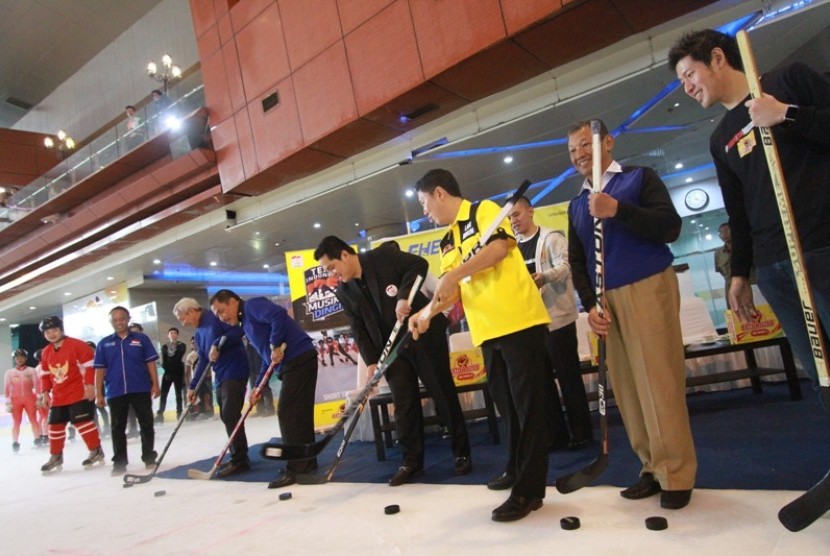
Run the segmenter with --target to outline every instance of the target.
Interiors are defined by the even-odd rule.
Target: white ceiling
[[[5,102],[10,96],[36,106],[62,83],[116,38],[155,7],[162,0],[0,0],[0,128],[11,128],[27,111]]]
[[[10,322],[31,323],[58,309],[65,301],[107,287],[107,275],[140,287],[204,286],[205,280],[174,283],[152,280],[153,272],[161,268],[190,267],[213,273],[207,282],[226,277],[228,272],[258,272],[274,279],[284,271],[284,250],[313,248],[324,235],[335,234],[352,241],[359,231],[421,218],[417,200],[404,197],[404,191],[429,169],[445,166],[456,174],[466,196],[478,199],[507,192],[527,178],[536,183],[556,177],[571,166],[564,145],[509,151],[515,160],[508,166],[503,161],[505,152],[438,159],[459,151],[509,146],[564,138],[568,126],[576,120],[601,117],[613,130],[634,111],[674,79],[664,63],[653,63],[653,57],[665,58],[665,47],[654,45],[658,40],[641,37],[611,48],[470,107],[325,172],[262,196],[236,202],[237,226],[227,231],[224,210],[207,215],[131,250],[106,259],[93,267],[64,277],[0,307],[0,314]],[[623,134],[617,138],[616,158],[628,163],[652,166],[663,176],[673,173],[676,161],[688,168],[709,164],[708,138],[720,109],[704,111],[677,89],[634,122],[631,129],[673,125],[687,126],[688,130]],[[751,36],[762,71],[794,57],[826,72],[830,70],[830,2],[818,2],[816,7],[754,31]],[[452,143],[398,167],[412,149],[446,135]],[[579,185],[572,177],[538,202],[548,204],[569,199]],[[697,20],[695,28],[735,19],[734,2],[727,2],[708,20]],[[600,88],[578,76],[585,74],[610,76]],[[712,169],[690,175],[696,181],[713,178]],[[351,184],[353,178],[386,167],[391,168]],[[685,177],[666,180],[670,187],[686,186]],[[677,37],[676,29],[661,32]],[[314,221],[323,224],[320,230],[312,228]],[[625,64],[645,69],[626,70]],[[627,71],[635,75],[621,79]]]

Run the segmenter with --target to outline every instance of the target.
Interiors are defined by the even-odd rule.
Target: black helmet
[[[63,322],[59,317],[55,316],[51,316],[46,318],[40,323],[39,328],[40,332],[44,332],[49,329],[54,328],[59,328],[63,331]]]
[[[19,356],[21,356],[28,359],[28,353],[25,349],[21,348],[18,348],[12,352],[12,357],[15,358]]]
[[[87,341],[85,342],[93,351],[96,350],[96,346],[95,342],[91,341]]]

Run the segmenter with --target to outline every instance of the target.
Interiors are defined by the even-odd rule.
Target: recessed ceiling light
[[[269,264],[264,264],[262,265],[264,269],[268,269],[269,268]]]
[[[17,323],[12,323],[14,324],[9,324],[10,329],[11,328],[14,328],[19,327],[19,324]]]
[[[5,322],[7,319],[4,317],[0,317],[0,322]]]
[[[690,222],[691,224],[695,224],[696,222],[695,218],[694,220],[693,218]]]
[[[414,196],[415,192],[413,189],[410,188],[405,191],[405,196],[408,198],[410,198]]]
[[[115,280],[114,279],[114,277],[112,276],[108,276],[105,278],[109,281]]]
[[[355,227],[359,227],[359,223],[355,222],[354,225]]]
[[[108,293],[113,295],[117,293],[115,290],[110,290]]]
[[[674,168],[680,170],[678,169],[682,169],[684,166],[682,162],[679,162],[675,164]]]
[[[317,229],[321,228],[321,224],[319,222],[315,222],[313,225],[314,228]]]
[[[508,164],[512,163],[514,159],[513,158],[512,156],[508,155],[509,156],[505,156],[503,160],[504,162],[504,163]]]
[[[274,245],[278,247],[279,245],[280,247],[280,242],[276,242]]]
[[[693,179],[692,177],[688,177],[685,179],[685,183],[690,183],[694,180]]]
[[[161,260],[159,259],[154,259],[152,263],[157,265],[161,263]]]
[[[217,266],[218,263],[215,261],[210,261],[209,264],[212,268],[213,267]]]
[[[680,106],[680,103],[679,102],[675,102],[673,106],[676,108]]]
[[[29,310],[35,310],[38,308],[35,306],[29,306]]]
[[[259,231],[255,231],[255,235],[260,235],[260,232]]]
[[[70,292],[64,292],[64,295],[66,296],[70,296],[73,294]]]
[[[362,253],[365,253],[366,252],[366,248],[365,247],[361,247],[359,251]]]
[[[705,237],[706,240],[710,240],[712,239],[712,235],[710,234],[706,234]]]

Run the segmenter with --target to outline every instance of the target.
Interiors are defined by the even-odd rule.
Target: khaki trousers
[[[626,286],[606,291],[606,302],[611,320],[607,343],[607,363],[613,390],[631,446],[643,464],[642,473],[651,472],[664,490],[679,490],[692,489],[695,481],[697,462],[686,403],[684,353],[679,317],[679,291],[677,277],[670,266],[665,271]]]

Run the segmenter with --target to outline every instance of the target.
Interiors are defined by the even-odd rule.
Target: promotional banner
[[[319,266],[313,256],[313,249],[286,252],[286,262],[292,306],[295,320],[312,338],[317,348],[319,369],[315,401],[315,429],[324,429],[333,425],[340,419],[346,400],[346,393],[357,387],[357,347],[350,337],[350,330],[343,309],[334,292],[339,284],[339,279]]]

